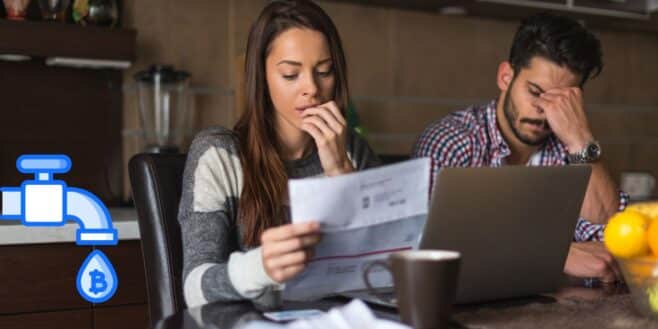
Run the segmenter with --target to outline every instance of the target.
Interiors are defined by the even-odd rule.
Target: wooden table
[[[521,298],[483,304],[461,306],[457,307],[453,316],[453,328],[491,329],[504,328],[508,329],[521,328],[554,328],[561,329],[582,328],[609,329],[630,328],[658,328],[658,321],[645,318],[638,314],[632,306],[631,296],[624,286],[617,285],[592,288],[568,287],[552,294],[530,298]],[[264,320],[259,310],[250,303],[215,303],[183,311],[159,322],[156,329],[194,329],[205,328],[234,329],[254,320]],[[348,299],[334,298],[311,303],[292,303],[284,305],[284,309],[294,309],[315,308],[325,310],[347,303]],[[370,306],[378,317],[399,320],[396,310],[382,307]]]

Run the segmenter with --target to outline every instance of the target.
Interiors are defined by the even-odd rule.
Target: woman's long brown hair
[[[348,89],[346,75],[346,62],[338,32],[328,15],[316,4],[307,0],[287,0],[285,1],[274,1],[267,5],[251,28],[248,40],[245,65],[245,108],[234,129],[239,141],[241,162],[244,179],[244,183],[239,202],[238,220],[242,227],[242,241],[245,246],[252,247],[260,245],[260,237],[264,230],[283,224],[285,220],[284,203],[287,198],[287,175],[284,164],[278,152],[275,124],[274,111],[267,84],[265,61],[270,51],[271,44],[278,35],[290,28],[303,28],[318,31],[325,36],[330,49],[335,79],[334,100],[343,112],[348,106]]]

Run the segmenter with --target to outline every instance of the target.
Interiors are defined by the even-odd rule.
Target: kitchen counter
[[[57,227],[27,227],[23,225],[20,220],[0,220],[0,245],[40,244],[46,243],[75,242],[76,230],[80,227],[75,221],[67,221],[65,225]],[[118,236],[119,240],[138,240],[140,237],[136,210],[133,208],[109,208],[110,215],[112,219],[113,225],[118,231]]]
[[[146,328],[149,322],[144,267],[136,211],[131,208],[109,208],[113,226],[118,230],[119,244],[114,246],[79,246],[75,242],[78,225],[75,221],[67,221],[65,225],[57,227],[24,227],[20,220],[0,220],[0,280],[3,284],[0,294],[0,328],[67,328],[71,329]],[[120,283],[115,295],[108,301],[98,304],[93,304],[81,298],[76,288],[79,271],[84,261],[95,250],[101,250],[112,264]]]

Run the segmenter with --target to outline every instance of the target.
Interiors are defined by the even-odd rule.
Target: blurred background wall
[[[519,23],[518,19],[507,20],[466,16],[446,16],[438,13],[325,1],[319,1],[338,27],[347,54],[351,95],[370,143],[379,154],[408,154],[415,140],[424,127],[451,112],[470,104],[486,102],[499,94],[494,80],[498,64],[506,59],[513,35]],[[197,0],[184,2],[173,0],[137,0],[124,3],[123,26],[137,29],[137,62],[124,75],[125,84],[130,84],[133,74],[153,63],[165,63],[190,72],[194,93],[195,112],[194,130],[213,125],[232,126],[236,119],[236,94],[249,28],[266,2],[262,0]],[[603,44],[605,68],[600,76],[586,85],[585,96],[590,122],[596,136],[603,144],[604,155],[613,177],[618,180],[622,171],[647,171],[658,177],[658,53],[658,33],[594,29]],[[123,137],[124,162],[141,147],[135,133],[139,127],[136,96],[128,90],[124,96]]]

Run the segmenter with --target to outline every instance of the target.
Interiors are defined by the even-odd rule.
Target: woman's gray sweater
[[[248,249],[241,242],[242,227],[237,220],[239,200],[243,186],[243,175],[236,136],[229,130],[219,127],[213,127],[200,132],[193,141],[189,151],[183,178],[183,188],[178,217],[181,229],[183,249],[183,287],[185,300],[189,308],[215,301],[232,301],[249,299],[261,304],[270,305],[277,302],[278,291],[281,287],[266,274],[262,262],[260,247]],[[351,129],[348,133],[346,149],[348,157],[357,171],[378,165],[379,161],[366,142]],[[299,178],[324,175],[317,151],[313,151],[303,158],[285,163],[289,178]],[[248,173],[254,175],[259,173]]]

